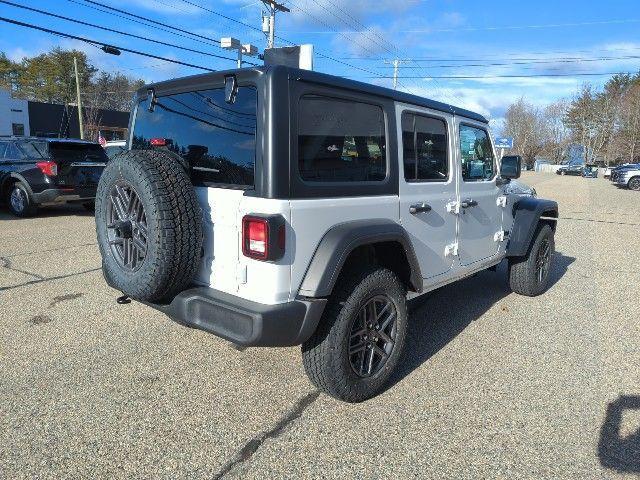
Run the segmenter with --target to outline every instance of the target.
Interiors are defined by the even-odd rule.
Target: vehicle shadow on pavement
[[[24,218],[17,217],[10,213],[6,208],[0,207],[0,221],[7,220],[14,220],[18,221],[42,218],[51,218],[68,216],[85,217],[92,217],[96,214],[87,210],[83,207],[79,205],[67,205],[67,206],[40,208],[33,216]]]
[[[622,395],[608,405],[604,422],[601,428],[598,446],[598,454],[601,465],[621,473],[640,473],[640,424],[635,431],[627,435],[622,434],[623,412],[633,410],[640,411],[640,396],[634,395]]]
[[[497,272],[483,271],[474,276],[443,287],[424,296],[412,300],[409,304],[409,322],[403,360],[399,363],[397,371],[391,380],[390,387],[401,381],[453,340],[472,322],[480,318],[494,305],[508,295],[512,293],[508,285],[506,260],[497,267]],[[549,287],[550,289],[565,275],[569,266],[577,259],[555,252]],[[504,306],[505,315],[509,315],[506,305]]]

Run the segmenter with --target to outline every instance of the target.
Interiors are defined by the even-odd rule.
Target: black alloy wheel
[[[109,195],[110,201],[107,205],[108,233],[108,239],[111,250],[119,265],[125,270],[132,272],[137,271],[146,259],[148,231],[145,209],[137,193],[127,181],[119,180],[112,188]]]
[[[397,311],[392,301],[384,295],[377,295],[369,300],[362,306],[352,324],[349,340],[349,361],[354,372],[360,377],[366,378],[375,375],[383,368],[393,349],[395,344]]]

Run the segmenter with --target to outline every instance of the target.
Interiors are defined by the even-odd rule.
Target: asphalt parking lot
[[[640,468],[640,193],[615,188],[607,181],[524,172],[523,182],[534,185],[540,196],[558,200],[560,207],[552,288],[541,298],[524,298],[508,292],[504,266],[441,289],[412,304],[410,338],[402,370],[388,392],[360,405],[343,404],[313,390],[302,370],[299,349],[238,349],[214,336],[178,325],[141,304],[116,305],[116,293],[102,279],[92,217],[78,206],[41,212],[37,218],[18,220],[0,211],[0,478],[356,478],[637,478]]]

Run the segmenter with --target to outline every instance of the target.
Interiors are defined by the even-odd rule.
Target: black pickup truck
[[[90,210],[93,209],[97,185],[108,159],[102,147],[97,143],[73,139],[41,138],[22,137],[24,138],[0,138],[0,203],[5,203],[13,214],[21,218],[34,214],[38,206],[44,206],[75,202],[80,203]]]

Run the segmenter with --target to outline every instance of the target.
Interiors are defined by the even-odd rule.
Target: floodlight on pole
[[[228,50],[233,50],[237,52],[237,67],[242,68],[243,59],[243,55],[254,57],[254,56],[258,55],[258,50],[256,46],[251,44],[242,44],[241,41],[233,37],[222,37],[220,43],[222,48]]]

